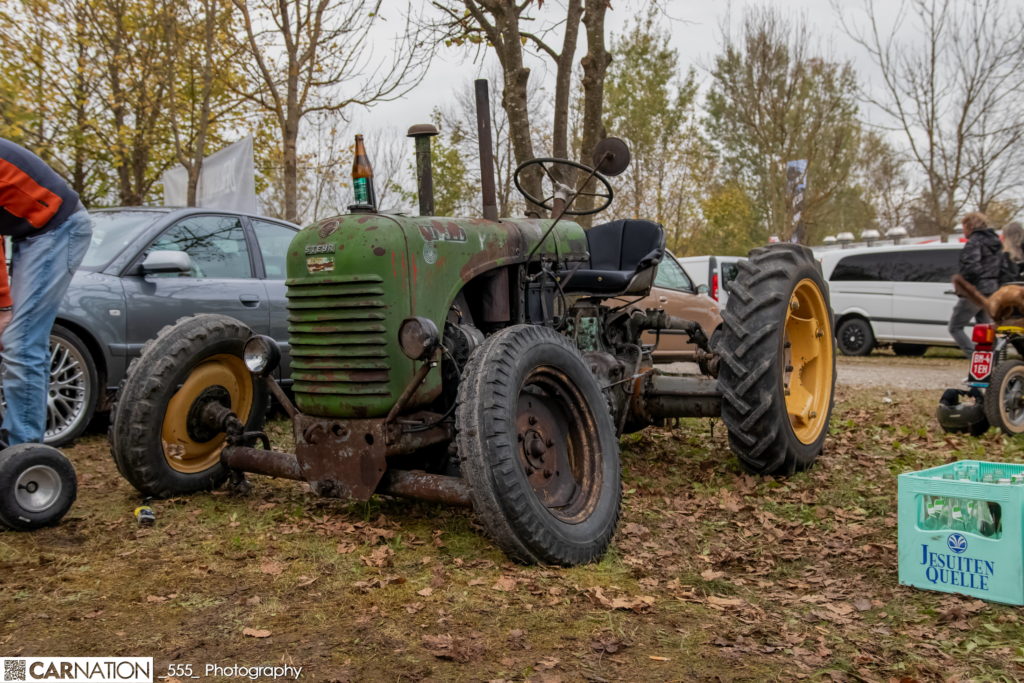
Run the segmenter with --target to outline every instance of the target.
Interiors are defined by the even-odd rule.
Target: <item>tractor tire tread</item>
[[[727,428],[730,445],[744,469],[754,474],[787,476],[811,466],[820,452],[827,430],[827,426],[813,445],[800,444],[791,432],[781,377],[782,363],[779,354],[781,348],[788,303],[796,282],[807,277],[813,278],[827,302],[827,287],[809,250],[794,244],[778,244],[752,250],[747,261],[739,261],[739,275],[733,283],[728,307],[723,314],[722,334],[716,349],[721,359],[718,385],[722,395],[722,418]],[[828,410],[830,415],[833,407],[835,372],[833,364],[832,385]]]
[[[471,355],[462,376],[456,412],[456,438],[461,470],[469,483],[474,510],[492,540],[513,560],[526,564],[544,563],[566,565],[584,564],[600,558],[608,547],[619,519],[622,488],[618,481],[618,452],[614,426],[604,397],[597,383],[593,382],[591,406],[600,431],[614,443],[614,453],[604,455],[615,459],[614,510],[599,536],[586,544],[568,544],[551,530],[531,509],[533,493],[519,470],[519,461],[514,445],[515,422],[508,424],[509,402],[517,400],[520,388],[510,384],[516,374],[513,363],[529,349],[538,345],[551,344],[560,347],[579,359],[579,352],[565,337],[548,328],[530,325],[515,325],[491,335]]]

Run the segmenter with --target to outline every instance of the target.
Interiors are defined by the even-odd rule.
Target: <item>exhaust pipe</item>
[[[434,197],[431,158],[431,137],[438,135],[438,131],[436,127],[430,124],[420,124],[412,126],[408,131],[407,137],[412,137],[415,141],[419,207],[419,216],[434,216]]]
[[[481,183],[483,210],[483,217],[488,220],[494,221],[498,219],[493,161],[493,150],[489,102],[488,81],[484,79],[477,79],[475,83],[475,87],[479,152],[481,168]]]

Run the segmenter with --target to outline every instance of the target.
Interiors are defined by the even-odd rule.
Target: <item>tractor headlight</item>
[[[276,369],[280,361],[280,349],[273,339],[265,335],[253,335],[245,344],[243,348],[243,361],[251,373],[265,377]]]
[[[426,360],[439,344],[439,335],[437,326],[432,320],[422,317],[411,317],[404,320],[399,329],[399,343],[404,355],[413,360]]]

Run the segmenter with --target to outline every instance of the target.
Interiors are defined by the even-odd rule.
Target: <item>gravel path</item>
[[[942,358],[897,358],[893,356],[877,355],[863,358],[837,357],[837,384],[861,388],[870,387],[917,390],[934,390],[960,386],[966,376],[968,368],[966,359]],[[674,363],[658,367],[672,372],[699,373],[695,363]]]
[[[878,387],[898,389],[923,390],[945,389],[951,387],[960,387],[968,372],[968,360],[939,358],[919,359],[912,363],[899,359],[894,359],[882,356],[865,359],[849,359],[840,357],[837,361],[837,384],[855,387]]]

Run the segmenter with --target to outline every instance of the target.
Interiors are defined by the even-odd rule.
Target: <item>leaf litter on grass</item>
[[[67,452],[90,485],[65,524],[30,535],[0,533],[0,622],[17,637],[1,643],[11,654],[50,651],[71,655],[112,650],[151,653],[158,663],[227,654],[238,660],[268,664],[287,653],[317,680],[372,679],[384,660],[392,678],[603,680],[821,677],[840,680],[1020,679],[1024,629],[1014,608],[898,586],[896,578],[895,474],[983,452],[988,459],[1024,461],[1024,445],[991,433],[979,439],[939,434],[931,416],[937,396],[895,391],[884,405],[872,391],[841,389],[825,454],[813,469],[783,481],[743,474],[728,450],[723,428],[708,420],[685,420],[673,429],[651,429],[622,439],[624,499],[622,522],[608,555],[595,565],[567,569],[513,565],[482,537],[465,510],[379,498],[358,505],[314,498],[302,485],[254,477],[255,492],[247,498],[205,495],[156,502],[158,526],[141,534],[129,514],[139,498],[117,474],[101,438],[89,437]],[[95,627],[84,631],[73,626],[83,619]]]

